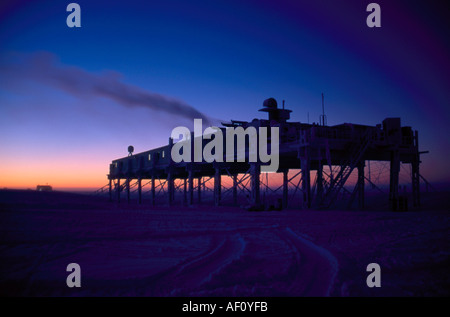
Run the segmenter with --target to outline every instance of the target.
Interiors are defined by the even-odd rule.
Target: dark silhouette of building
[[[393,210],[398,209],[399,195],[399,180],[400,164],[411,164],[413,206],[420,206],[419,175],[420,154],[426,152],[419,152],[418,132],[407,126],[402,127],[400,118],[387,118],[375,126],[346,123],[327,127],[325,119],[321,119],[321,124],[312,123],[289,122],[291,110],[283,109],[279,109],[275,99],[270,98],[265,101],[260,111],[268,113],[268,119],[255,119],[250,122],[233,120],[222,127],[225,145],[225,127],[268,127],[279,127],[279,173],[283,174],[282,197],[282,207],[288,206],[288,170],[293,169],[301,169],[301,182],[298,189],[304,209],[315,208],[319,209],[332,207],[338,198],[338,194],[344,190],[348,192],[350,203],[356,199],[360,208],[364,208],[364,187],[367,177],[363,174],[366,160],[390,162],[390,175],[389,200]],[[121,197],[121,192],[126,191],[128,202],[130,198],[130,187],[137,186],[138,202],[142,202],[142,180],[148,180],[151,188],[151,201],[155,204],[155,192],[161,184],[161,179],[166,185],[166,197],[169,204],[173,203],[175,190],[183,190],[183,201],[187,204],[194,204],[194,191],[198,192],[197,202],[201,201],[204,188],[204,178],[214,179],[214,203],[220,206],[222,199],[221,175],[231,176],[233,181],[232,190],[233,202],[237,202],[238,187],[242,187],[242,179],[250,176],[250,185],[247,191],[251,204],[255,206],[261,205],[260,184],[261,162],[248,162],[248,148],[246,152],[247,158],[246,162],[199,162],[187,162],[175,163],[170,156],[173,140],[169,137],[169,145],[114,160],[110,165],[110,171],[108,175],[110,200],[113,200],[113,184],[119,202]],[[350,175],[355,169],[358,174],[356,184],[352,192],[343,188]],[[184,184],[175,188],[174,180],[181,180]],[[315,182],[311,181],[311,171],[316,171]],[[329,174],[325,173],[324,167],[329,167]],[[203,140],[203,146],[210,140]]]

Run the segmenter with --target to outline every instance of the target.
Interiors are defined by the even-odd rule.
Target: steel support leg
[[[214,200],[215,206],[219,206],[221,202],[221,179],[220,168],[216,167],[215,169],[214,182]]]
[[[260,195],[260,165],[256,163],[252,163],[250,168],[251,184],[251,200],[253,204],[253,205],[257,206],[261,204]]]

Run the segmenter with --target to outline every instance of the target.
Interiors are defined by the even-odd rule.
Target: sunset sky
[[[0,187],[17,188],[33,188],[38,184],[50,184],[57,188],[97,188],[106,184],[109,164],[112,160],[127,155],[127,146],[133,145],[137,153],[166,144],[172,128],[181,125],[193,128],[193,118],[202,117],[212,123],[231,120],[249,120],[266,115],[258,112],[265,98],[286,99],[286,107],[293,110],[290,120],[306,122],[309,113],[310,122],[318,121],[321,110],[321,93],[325,93],[325,106],[329,126],[346,122],[375,125],[387,117],[401,117],[402,124],[419,130],[420,148],[431,152],[422,157],[422,174],[432,182],[450,182],[448,159],[450,155],[450,39],[447,8],[438,1],[376,1],[381,7],[381,28],[368,28],[366,6],[372,1],[256,1],[171,1],[77,1],[81,8],[81,28],[69,28],[66,24],[68,1],[3,1],[0,5]]]

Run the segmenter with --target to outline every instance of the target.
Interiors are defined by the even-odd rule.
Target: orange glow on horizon
[[[95,161],[89,165],[83,164],[84,162],[70,160],[58,161],[50,160],[24,164],[19,161],[13,163],[0,166],[0,175],[2,175],[0,182],[0,188],[19,188],[17,189],[29,188],[34,189],[38,185],[51,185],[54,189],[63,188],[99,188],[103,186],[107,183],[108,164],[101,161]]]
[[[35,189],[37,185],[51,185],[55,190],[62,189],[97,189],[105,186],[108,182],[107,176],[109,167],[110,160],[104,157],[93,159],[82,154],[76,156],[62,157],[51,156],[41,160],[37,158],[33,161],[25,160],[19,157],[15,158],[10,157],[3,161],[0,167],[0,188]],[[389,177],[388,166],[377,165],[372,162],[372,180],[378,185],[385,185],[389,183]],[[282,184],[282,173],[261,173],[261,191],[266,188],[265,184],[267,180],[271,189],[279,188]],[[410,180],[408,165],[402,167],[400,178],[400,183],[409,184]],[[232,178],[227,175],[222,175],[222,185],[226,188],[232,187],[233,183]],[[357,174],[355,169],[345,184],[350,186],[356,183]],[[297,175],[289,184],[290,188],[298,184],[300,180],[300,175]],[[316,178],[316,171],[311,171],[311,186],[314,185]],[[289,180],[301,170],[293,169],[288,174]],[[207,188],[213,189],[213,177],[206,184]],[[251,179],[247,178],[243,183],[249,188]],[[243,174],[238,174],[238,182],[243,176]],[[368,165],[364,174],[368,177]],[[327,166],[324,170],[327,174],[329,170]],[[203,182],[208,178],[204,177]],[[325,175],[323,179],[328,179]]]

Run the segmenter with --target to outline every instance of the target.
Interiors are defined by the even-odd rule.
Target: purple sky
[[[172,128],[178,125],[192,126],[194,116],[212,120],[250,120],[263,114],[257,112],[265,98],[286,99],[286,107],[293,110],[292,121],[299,121],[318,121],[321,110],[321,93],[325,93],[325,107],[330,125],[348,122],[376,125],[386,117],[401,117],[403,124],[419,130],[421,150],[431,150],[423,159],[422,174],[432,182],[447,182],[450,178],[447,160],[449,156],[450,44],[447,9],[437,1],[380,1],[382,28],[372,29],[366,26],[366,6],[372,1],[131,1],[124,2],[80,1],[82,28],[66,27],[66,2],[42,1],[3,1],[0,7],[0,176],[0,187],[34,187],[38,183],[49,183],[61,187],[98,187],[105,184],[110,160],[127,155],[127,145],[133,145],[138,153],[167,143]]]

